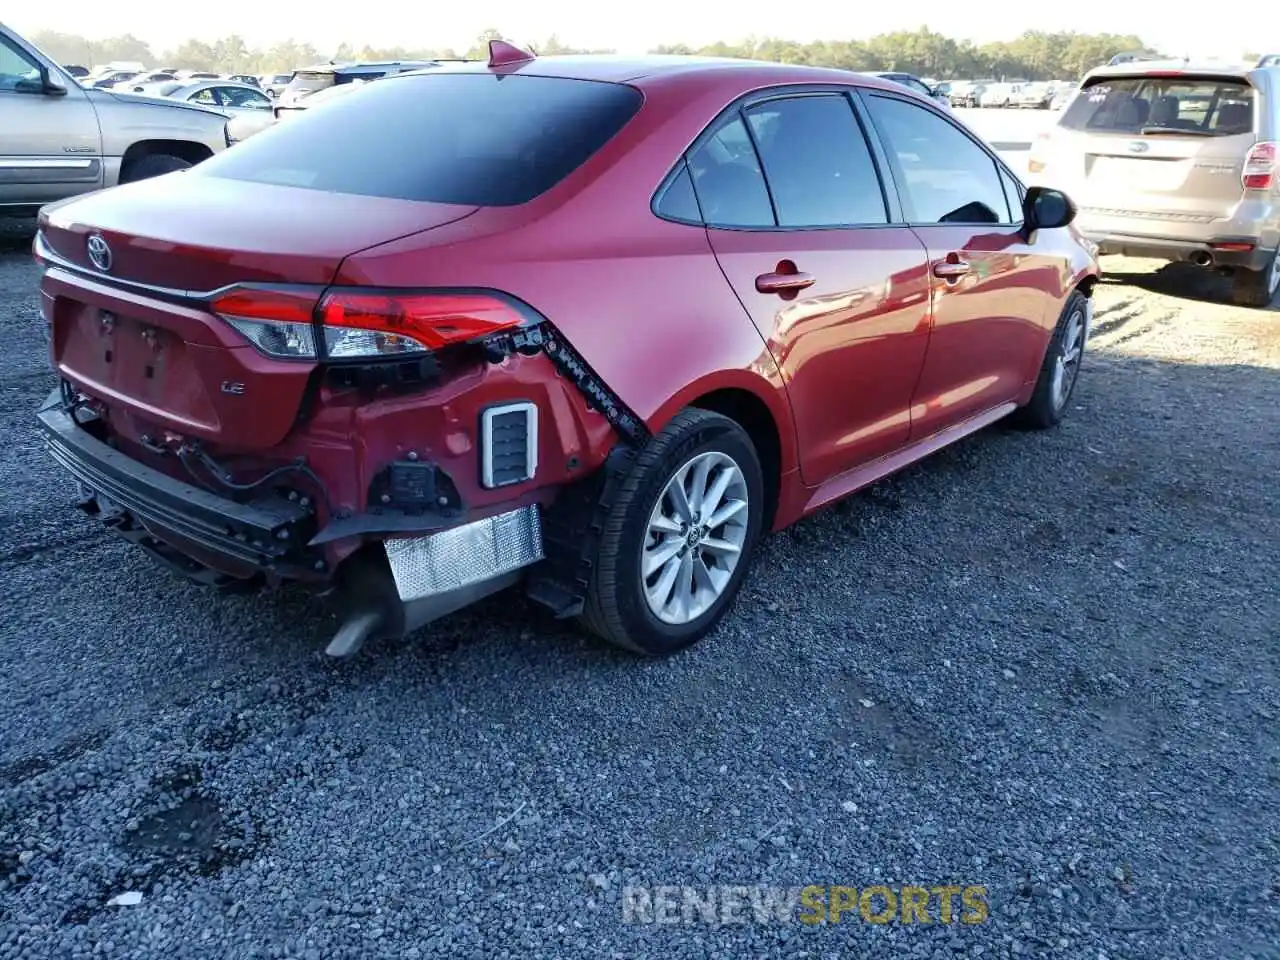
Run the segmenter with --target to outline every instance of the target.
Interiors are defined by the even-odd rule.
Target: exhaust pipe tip
[[[1201,250],[1193,253],[1190,258],[1192,263],[1201,267],[1207,267],[1212,265],[1213,261],[1212,255],[1209,252]]]
[[[334,598],[341,621],[340,627],[324,651],[329,657],[344,659],[354,656],[370,641],[394,640],[405,634],[404,608],[399,599],[391,572],[384,555],[379,550],[366,548],[349,557],[339,568]]]
[[[360,651],[369,640],[379,640],[394,636],[397,632],[393,614],[386,610],[372,609],[353,614],[346,619],[326,648],[325,653],[330,657],[340,659],[350,658]]]

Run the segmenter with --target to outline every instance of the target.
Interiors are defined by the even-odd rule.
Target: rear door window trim
[[[800,231],[867,230],[903,226],[902,208],[887,167],[887,158],[879,142],[879,136],[855,93],[861,88],[856,84],[798,84],[770,87],[748,93],[727,106],[706,125],[683,152],[660,182],[651,199],[651,212],[658,218],[668,222],[726,231],[779,233]],[[764,169],[755,135],[746,112],[750,108],[773,101],[796,99],[807,96],[836,96],[844,98],[851,109],[855,123],[868,146],[887,214],[887,222],[879,223],[808,226],[784,226],[777,223],[778,216],[772,188]],[[689,171],[688,158],[734,120],[740,121],[746,130],[774,213],[775,224],[755,226],[709,224],[705,219],[695,222],[665,214],[660,210],[663,197],[682,172]]]

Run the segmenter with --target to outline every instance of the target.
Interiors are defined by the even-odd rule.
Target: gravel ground
[[[733,617],[699,648],[665,662],[638,662],[566,633],[517,598],[504,598],[341,666],[319,653],[333,626],[300,595],[227,599],[183,584],[72,511],[69,486],[35,441],[31,412],[51,384],[38,329],[33,272],[20,235],[0,258],[0,445],[0,600],[7,611],[0,648],[0,959],[67,957],[847,957],[1280,958],[1280,602],[1273,573],[1280,543],[1280,314],[1212,304],[1213,279],[1120,260],[1098,292],[1097,336],[1067,423],[1033,436],[995,428],[768,542]],[[624,924],[624,886],[870,884],[985,884],[991,911],[985,924],[866,924],[853,913],[838,924]],[[107,904],[127,891],[143,895],[136,906]]]

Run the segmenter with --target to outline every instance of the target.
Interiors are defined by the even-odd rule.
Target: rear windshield
[[[336,74],[332,71],[298,71],[291,75],[288,84],[288,91],[312,91],[333,85]]]
[[[318,110],[303,112],[261,137],[254,137],[192,168],[192,172],[232,179],[378,197],[478,206],[506,206],[526,203],[562,181],[613,137],[637,111],[643,98],[636,89],[621,84],[536,76],[477,74],[403,75],[366,85]]]
[[[1059,125],[1071,129],[1090,132],[1131,134],[1183,134],[1195,136],[1230,136],[1253,132],[1253,89],[1243,81],[1230,78],[1141,77],[1099,78],[1082,89],[1063,115]]]

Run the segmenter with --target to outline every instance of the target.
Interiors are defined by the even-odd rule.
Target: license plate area
[[[1111,187],[1142,192],[1159,192],[1175,190],[1181,185],[1185,177],[1185,165],[1183,161],[1171,159],[1136,158],[1098,155],[1093,157],[1089,172],[1090,182]]]
[[[59,297],[55,311],[54,333],[56,362],[60,370],[82,384],[89,393],[107,401],[119,399],[152,416],[159,413],[182,421],[184,425],[217,424],[192,355],[200,349],[185,342],[175,331],[124,314]]]
[[[87,342],[95,336],[100,360],[100,380],[119,391],[130,395],[149,396],[162,390],[169,377],[169,371],[175,360],[181,362],[184,344],[173,332],[110,311],[85,308],[81,332]]]

